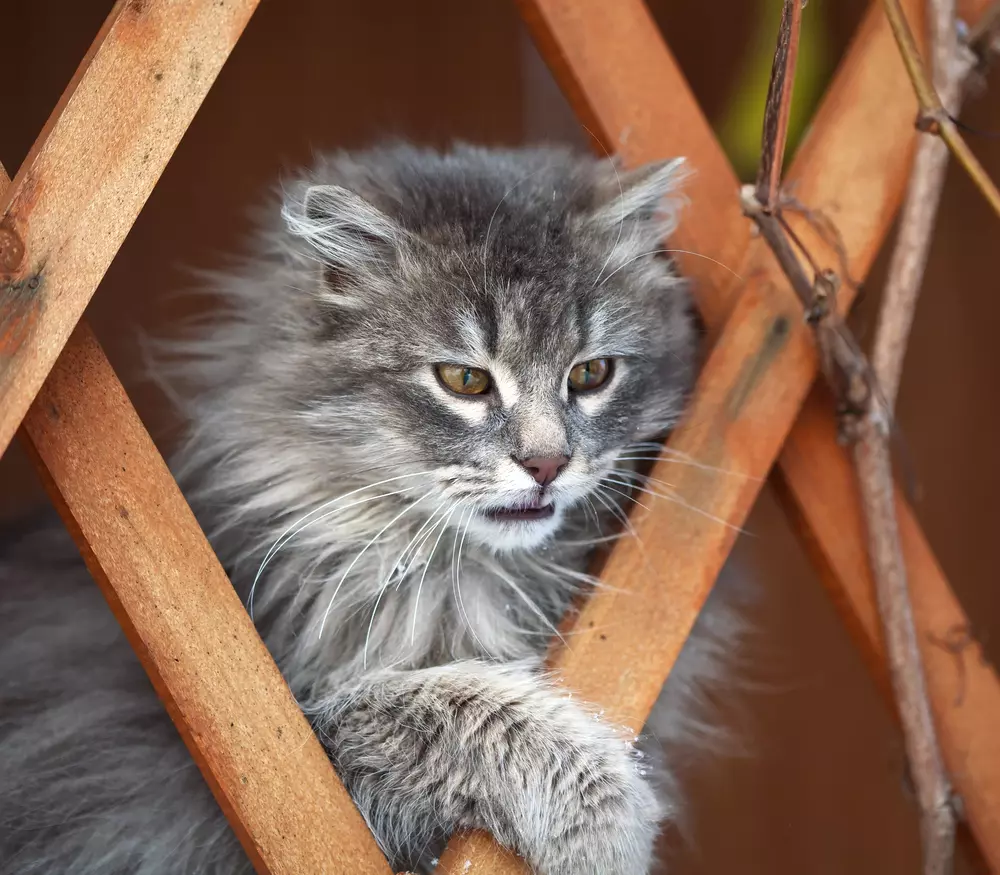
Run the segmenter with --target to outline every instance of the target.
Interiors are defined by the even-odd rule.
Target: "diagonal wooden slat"
[[[5,240],[0,240],[0,257],[8,257],[12,248],[8,245],[4,247]],[[9,332],[5,334],[1,335],[4,339],[9,339],[13,337],[15,341],[19,340],[23,337],[23,333],[16,331],[12,333]],[[25,324],[24,322],[15,322],[13,327],[23,329]],[[706,252],[710,251],[710,247],[701,246],[697,251]],[[706,307],[706,309],[710,309],[712,305],[710,302]],[[719,307],[719,312],[722,312],[724,308]],[[689,152],[689,154],[698,154],[694,152]],[[683,151],[679,149],[677,150],[670,150],[673,151]],[[712,321],[711,317],[709,315],[709,321]],[[465,871],[471,871],[468,867]],[[617,13],[620,10],[616,10]],[[658,83],[662,86],[662,83]],[[699,121],[700,119],[700,113],[699,115]],[[625,131],[622,132],[624,135]],[[30,329],[30,324],[28,326]]]
[[[256,6],[256,0],[119,0],[102,28],[0,204],[0,454],[4,451],[192,118]]]
[[[645,548],[628,539],[617,545],[601,576],[612,585],[595,593],[578,617],[571,643],[554,660],[567,685],[626,725],[641,726],[682,645],[754,498],[771,466],[816,373],[815,353],[799,306],[769,254],[752,246],[743,270],[748,279],[704,371],[688,422],[671,440],[671,446],[708,465],[728,468],[729,476],[662,460],[652,474],[674,485],[680,498],[716,520],[661,500],[632,516]],[[580,116],[632,162],[685,153],[699,174],[734,178],[719,167],[721,150],[713,141],[702,154],[690,146],[708,138],[690,130],[706,124],[640,1],[622,0],[611,7],[596,0],[522,0],[525,16]],[[866,274],[901,200],[913,139],[914,98],[886,24],[876,7],[867,15],[789,175],[799,199],[833,218],[841,233],[851,276]],[[976,677],[977,710],[957,714],[953,707],[955,686],[943,672],[931,686],[937,720],[948,726],[941,739],[959,791],[967,798],[970,823],[990,864],[1000,872],[1000,833],[996,829],[1000,739],[990,728],[1000,702],[1000,683],[987,668]],[[742,234],[731,208],[718,210],[724,187],[696,191],[674,244],[738,265],[727,243]],[[911,576],[930,604],[949,605],[948,622],[962,615],[916,524],[904,513]],[[446,874],[522,871],[510,855],[500,858],[486,838],[478,835],[454,839],[438,870]],[[878,629],[870,620],[874,612],[871,588],[840,577],[831,580],[856,627],[867,630],[869,649],[877,649]],[[713,276],[693,261],[684,267],[700,281],[699,303],[709,324],[716,324],[729,307],[729,290],[711,286]],[[810,509],[832,505],[847,484],[837,479],[808,483],[796,468],[788,477]],[[865,555],[859,524],[842,532],[826,524],[812,529],[830,555]],[[840,449],[807,418],[796,431],[813,438],[809,466],[818,470]],[[924,634],[945,615],[919,610]],[[815,252],[825,248],[805,227],[801,232]],[[974,19],[988,3],[974,0],[965,10]],[[841,562],[836,571],[857,574],[858,563]],[[908,3],[911,20],[922,20],[920,3]],[[858,508],[840,502],[841,511],[857,522]],[[847,308],[854,293],[847,287],[840,304]]]
[[[913,512],[901,494],[896,495],[901,539],[906,561],[911,596],[927,682],[943,754],[976,840],[994,872],[1000,872],[1000,700],[998,677],[972,633],[972,627],[923,534]],[[867,550],[867,537],[860,514],[857,482],[850,459],[836,443],[835,425],[829,412],[834,401],[819,386],[811,394],[783,449],[774,483],[825,585],[891,707],[895,708],[884,656]]]
[[[48,491],[170,715],[257,871],[265,875],[328,871],[386,875],[389,867],[293,698],[174,481],[97,342],[83,322],[71,336],[23,421],[22,439]],[[10,181],[0,166],[0,195]]]
[[[191,751],[258,872],[266,873],[315,871],[388,872],[389,868],[298,708],[97,343],[81,325],[36,399],[32,400],[252,12],[257,1],[133,0],[116,5],[12,185],[0,167],[0,203],[6,204],[0,224],[0,453],[26,410],[23,437],[51,495]]]
[[[54,502],[164,704],[257,871],[263,875],[300,875],[313,872],[389,875],[389,867],[255,629],[237,595],[89,329],[82,323],[74,332],[24,420],[25,443]]]

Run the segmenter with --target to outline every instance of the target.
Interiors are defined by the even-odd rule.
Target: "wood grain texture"
[[[158,178],[258,2],[252,0],[119,0],[94,42],[0,204],[0,262],[0,454],[5,449]]]
[[[314,873],[382,875],[390,869],[253,626],[241,602],[91,332],[83,323],[75,330],[23,422],[23,435],[49,492],[158,693],[258,872],[270,875]]]
[[[642,541],[622,539],[601,571],[608,588],[597,591],[580,611],[569,646],[557,651],[552,664],[567,685],[604,709],[609,718],[638,730],[647,717],[741,525],[778,453],[816,374],[815,350],[798,302],[769,253],[752,243],[745,258],[728,241],[744,239],[741,217],[725,202],[717,212],[711,187],[699,193],[681,221],[686,241],[698,241],[698,253],[744,266],[745,285],[734,305],[727,284],[702,286],[698,299],[710,327],[732,309],[700,379],[692,410],[669,444],[705,467],[690,467],[666,458],[658,462],[651,475],[671,485],[681,503],[643,498],[649,509],[637,508],[631,519]],[[865,19],[797,155],[789,177],[799,200],[836,222],[850,276],[866,275],[901,201],[915,138],[913,126],[917,105],[887,24],[875,7]],[[620,0],[611,14],[600,0],[525,0],[521,4],[542,48],[583,120],[608,132],[633,125],[658,139],[644,149],[642,139],[625,157],[635,163],[664,155],[689,154],[693,165],[717,166],[720,149],[713,139],[703,154],[684,150],[712,137],[659,37],[644,33],[652,25],[642,3]],[[992,784],[971,789],[983,810],[969,811],[978,840],[996,843],[988,834],[998,815],[995,748],[987,742],[1000,699],[995,675],[982,675],[978,692],[990,706],[967,714],[965,731],[941,732],[950,768],[967,756],[974,738],[988,771],[955,773],[956,783]],[[443,875],[521,872],[517,862],[487,863],[493,851],[486,835],[457,838]],[[910,574],[927,581],[942,605],[955,602],[943,577],[927,570],[933,558],[911,516],[907,525],[908,556],[924,565]],[[866,556],[857,503],[843,508],[855,522],[856,544],[845,545],[843,533],[827,526],[812,532],[832,554]],[[839,260],[811,228],[799,223],[796,228],[812,250],[836,268]],[[828,430],[818,434],[809,464],[818,469],[837,448]],[[938,682],[932,685],[937,719],[948,719],[955,692]],[[874,618],[873,595],[869,584],[840,599],[854,613],[863,603]],[[964,11],[974,21],[988,0],[969,0]],[[659,128],[649,120],[669,104],[670,125]],[[912,0],[906,7],[913,22],[922,22],[922,3]],[[856,291],[848,284],[838,303],[846,311]],[[833,588],[845,591],[860,578],[845,580],[831,576]],[[813,495],[807,483],[802,493],[821,508],[826,494]],[[728,182],[713,192],[717,201],[725,200]],[[1000,872],[1000,855],[987,854]],[[695,279],[704,284],[705,274],[694,270]],[[878,639],[877,624],[865,627]]]

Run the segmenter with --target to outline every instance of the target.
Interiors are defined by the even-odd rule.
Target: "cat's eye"
[[[611,361],[606,358],[597,358],[576,364],[570,371],[568,380],[569,386],[573,391],[584,392],[598,388],[605,383],[611,371]]]
[[[445,387],[459,394],[466,395],[483,395],[490,389],[491,382],[489,373],[484,370],[464,365],[448,364],[440,364],[435,367],[438,377]]]

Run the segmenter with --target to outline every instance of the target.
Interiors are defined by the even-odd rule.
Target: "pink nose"
[[[529,472],[536,482],[544,487],[551,483],[566,466],[569,461],[568,457],[560,455],[551,457],[534,457],[526,459],[517,459],[518,463]]]

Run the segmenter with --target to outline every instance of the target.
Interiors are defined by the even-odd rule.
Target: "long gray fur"
[[[629,498],[635,463],[681,416],[694,373],[696,336],[685,289],[668,260],[655,253],[675,223],[680,164],[665,163],[630,172],[556,147],[504,151],[458,146],[444,155],[403,145],[324,157],[270,206],[243,262],[210,282],[228,306],[209,328],[171,351],[191,427],[173,468],[274,656],[384,850],[397,867],[427,867],[449,833],[461,827],[485,827],[547,875],[639,875],[648,871],[661,818],[678,807],[673,793],[657,793],[636,742],[542,674],[539,660],[570,600],[588,585],[587,557]],[[235,875],[251,869],[64,532],[48,524],[8,540],[0,553],[0,873],[4,875]],[[669,747],[695,740],[683,709],[695,674],[715,671],[714,637],[703,620],[661,707],[655,735]],[[563,452],[572,461],[548,489],[557,511],[548,521],[500,524],[483,511],[527,500],[539,488],[513,459]],[[494,372],[496,389],[481,399],[451,397],[432,375],[435,362],[474,364]],[[601,355],[618,359],[610,383],[585,400],[566,392],[566,373],[577,361]]]

